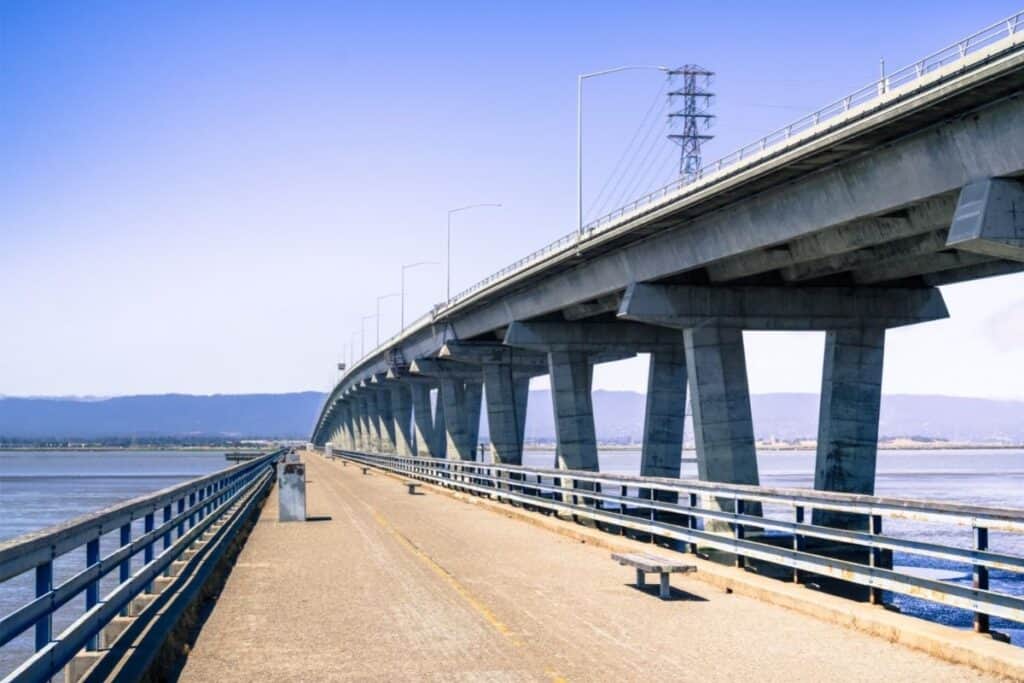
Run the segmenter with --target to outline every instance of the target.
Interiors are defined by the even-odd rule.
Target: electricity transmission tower
[[[670,111],[668,115],[673,132],[667,137],[680,146],[680,157],[679,174],[687,183],[695,179],[701,167],[701,144],[714,136],[705,132],[710,126],[714,116],[708,112],[713,94],[707,90],[711,83],[713,73],[697,65],[689,64],[668,72],[669,78],[681,78],[680,87],[669,92]]]

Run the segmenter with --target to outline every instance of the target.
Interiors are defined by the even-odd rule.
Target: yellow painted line
[[[493,611],[478,599],[449,572],[398,530],[385,518],[373,508],[367,505],[375,521],[416,557],[442,579],[498,632],[512,642],[515,647],[520,648],[525,647],[524,643],[495,615]],[[546,668],[545,672],[554,683],[567,683],[567,679],[561,676],[554,671]]]

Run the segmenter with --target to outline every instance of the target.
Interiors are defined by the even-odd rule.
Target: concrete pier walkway
[[[740,595],[727,594],[691,577],[672,576],[677,599],[664,602],[631,586],[634,572],[611,561],[607,552],[422,486],[423,495],[409,495],[400,481],[373,471],[365,477],[357,467],[306,453],[309,514],[320,521],[278,523],[276,493],[272,493],[184,667],[182,681],[270,680],[281,681],[363,680],[610,681],[637,680],[763,681],[996,680],[970,668],[948,663],[889,642]]]

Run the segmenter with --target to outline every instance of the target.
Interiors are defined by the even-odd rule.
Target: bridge
[[[473,461],[476,455],[483,395],[496,464],[521,465],[529,378],[548,375],[552,389],[558,467],[586,471],[599,470],[591,388],[594,365],[649,352],[650,364],[640,475],[679,477],[685,403],[690,392],[699,476],[703,481],[754,485],[759,484],[742,331],[747,330],[816,330],[826,332],[815,479],[816,490],[873,494],[886,330],[949,317],[939,286],[1024,270],[1024,32],[1020,13],[894,73],[703,169],[695,181],[663,188],[505,268],[435,308],[348,368],[325,402],[311,441],[350,450]]]
[[[888,76],[704,168],[693,181],[665,187],[547,246],[442,303],[348,368],[325,402],[305,453],[309,515],[304,523],[278,521],[277,451],[245,460],[216,473],[0,545],[0,587],[29,596],[0,620],[0,647],[14,646],[17,655],[4,680],[137,680],[145,677],[290,679],[453,678],[529,680],[676,678],[795,680],[875,680],[881,671],[896,680],[1024,680],[1024,655],[1005,633],[1024,624],[1023,557],[1001,543],[1024,532],[1024,511],[874,496],[882,365],[887,329],[947,317],[940,286],[1024,270],[1024,13],[1019,13]],[[826,332],[814,489],[776,489],[759,484],[743,343],[743,330],[817,330]],[[633,476],[600,471],[591,390],[593,366],[642,353],[651,355],[640,471]],[[523,466],[528,380],[544,375],[551,379],[557,453],[550,469]],[[609,558],[610,552],[656,554],[697,570],[669,578],[670,600],[661,601]],[[900,613],[902,599],[969,613],[973,629],[958,629]],[[942,559],[971,574],[970,586],[892,562],[894,557]],[[692,406],[698,479],[679,477],[687,395]],[[477,447],[484,406],[493,445],[486,459]],[[926,541],[899,532],[907,520],[932,526]]]

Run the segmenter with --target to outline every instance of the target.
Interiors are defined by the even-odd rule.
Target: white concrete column
[[[392,404],[392,393],[390,387],[382,387],[374,390],[377,403],[377,410],[379,441],[379,451],[383,453],[395,453],[396,449],[395,423]]]
[[[591,391],[592,383],[592,367],[587,353],[572,351],[552,351],[548,353],[549,370],[557,445],[556,464],[558,468],[597,471],[599,467]]]
[[[511,365],[499,364],[484,364],[483,371],[489,429],[495,462],[500,463],[518,465],[522,464],[522,454],[529,387],[529,378],[516,378]]]
[[[830,330],[826,336],[814,487],[818,490],[865,494],[874,494],[885,335],[885,330],[880,328]],[[868,528],[865,516],[814,510],[813,523],[848,528]]]
[[[479,435],[479,426],[482,395],[482,382],[449,377],[442,377],[440,381],[440,391],[444,409],[447,443],[447,454],[449,459],[468,460],[475,460],[475,453]]]
[[[691,401],[697,453],[699,479],[706,481],[740,484],[759,484],[742,329],[706,326],[684,330],[685,349],[692,397]],[[719,498],[714,501],[723,511],[735,511],[733,500]],[[760,503],[745,503],[744,513],[754,515],[762,514]],[[729,524],[711,523],[705,525],[708,530],[729,532]]]
[[[651,353],[650,358],[640,475],[645,476],[680,477],[687,385],[686,352],[681,338],[679,348],[671,350],[657,350]]]
[[[366,433],[365,446],[368,451],[373,452],[380,452],[380,424],[376,391],[370,390],[365,391],[364,403],[366,411],[364,421],[366,425]]]
[[[393,421],[393,429],[395,448],[395,452],[399,455],[408,457],[413,455],[411,427],[412,413],[412,403],[409,384],[401,381],[391,383],[391,406]]]

